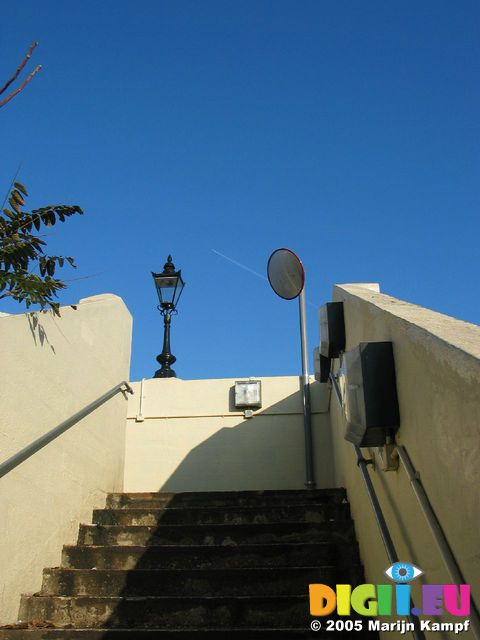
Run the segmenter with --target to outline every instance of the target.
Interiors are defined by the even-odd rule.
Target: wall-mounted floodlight
[[[345,435],[345,439],[360,447],[380,447],[386,444],[388,437],[393,437],[400,423],[392,342],[373,342],[371,343],[361,343],[355,348],[345,353],[345,409],[347,422]]]
[[[252,380],[240,381],[235,381],[235,407],[245,409],[261,408],[262,404],[261,385],[261,380]]]
[[[267,273],[270,284],[275,293],[282,298],[288,300],[299,297],[300,336],[301,336],[303,406],[304,420],[306,471],[306,486],[310,489],[315,488],[312,437],[309,378],[308,371],[308,362],[306,318],[306,307],[304,287],[305,281],[305,272],[301,261],[294,252],[286,248],[280,248],[273,252],[268,260]]]

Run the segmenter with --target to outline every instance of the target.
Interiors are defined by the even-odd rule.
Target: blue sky
[[[76,256],[78,271],[63,271],[65,279],[76,278],[59,300],[65,304],[96,293],[113,292],[123,297],[134,318],[132,380],[153,375],[163,333],[150,271],[161,270],[169,252],[187,283],[171,332],[178,377],[197,378],[296,374],[300,371],[297,303],[277,299],[265,281],[214,253],[212,248],[264,276],[268,255],[279,246],[289,246],[301,256],[306,270],[310,348],[318,344],[317,307],[330,299],[334,282],[379,281],[385,293],[479,324],[478,277],[479,212],[480,4],[476,1],[354,1],[216,0],[37,2],[27,0],[3,5],[0,29],[1,77],[7,79],[35,38],[40,42],[32,62],[44,67],[29,87],[0,112],[2,144],[1,174],[4,192],[21,161],[21,180],[29,187],[31,207],[57,202],[82,205],[86,215],[51,230],[50,252]],[[2,310],[19,312],[20,307],[4,304]]]

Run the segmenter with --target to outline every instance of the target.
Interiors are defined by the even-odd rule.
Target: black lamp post
[[[162,273],[152,273],[160,303],[158,308],[164,319],[164,337],[162,353],[157,356],[157,360],[162,367],[156,371],[154,377],[156,378],[177,377],[175,372],[170,366],[176,361],[176,357],[170,353],[170,333],[171,315],[177,313],[176,307],[185,284],[181,276],[181,270],[175,272],[175,267],[172,261],[171,255],[169,255],[166,262]]]

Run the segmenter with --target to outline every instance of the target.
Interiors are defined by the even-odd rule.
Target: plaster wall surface
[[[405,447],[418,473],[465,578],[465,582],[471,584],[475,599],[479,604],[480,564],[479,544],[480,538],[480,399],[478,391],[480,382],[480,327],[402,301],[358,285],[339,285],[334,288],[334,301],[343,301],[348,351],[363,341],[392,341],[395,361],[401,423],[396,440]],[[401,561],[412,562],[425,573],[412,584],[415,605],[421,607],[419,588],[422,583],[452,583],[402,467],[397,471],[385,472],[381,470],[381,459],[378,449],[363,450],[364,456],[374,458],[376,467],[369,470]],[[347,487],[368,583],[378,584],[389,582],[384,573],[388,562],[351,444],[343,439],[345,420],[337,399],[332,392],[331,409],[333,449],[336,484]],[[426,637],[455,638],[459,636],[449,632],[430,632]],[[389,632],[383,636],[392,640],[405,636]],[[472,631],[460,634],[466,640],[474,637]]]
[[[0,624],[16,621],[21,593],[34,592],[40,588],[43,567],[59,565],[62,545],[76,542],[79,521],[90,521],[92,508],[104,506],[106,493],[123,489],[126,401],[121,393],[0,479]],[[107,294],[81,300],[76,309],[62,306],[60,319],[47,312],[14,315],[0,314],[0,359],[3,373],[0,388],[0,445],[2,462],[65,420],[123,380],[128,380],[132,323],[131,317],[122,300],[114,295]]]
[[[261,377],[263,407],[254,412],[254,418],[244,419],[243,410],[235,409],[233,390],[236,379],[182,380],[174,378],[144,380],[142,394],[141,383],[131,383],[136,393],[129,401],[127,428],[125,472],[125,491],[193,491],[250,490],[304,488],[305,468],[303,411],[300,377]],[[329,395],[328,385],[319,384],[312,379],[311,389],[314,445],[316,454],[316,479],[319,487],[328,487],[333,485],[333,474],[328,411]],[[137,421],[140,411],[140,399],[143,394],[141,417]]]

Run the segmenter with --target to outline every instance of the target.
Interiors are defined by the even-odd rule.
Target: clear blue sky
[[[479,324],[479,216],[480,6],[478,0],[374,1],[195,0],[145,1],[26,1],[3,3],[0,29],[1,73],[5,80],[35,38],[41,41],[32,61],[44,68],[25,91],[0,112],[3,191],[22,161],[21,179],[32,193],[28,203],[33,207],[55,202],[81,204],[86,215],[51,230],[50,251],[76,256],[78,271],[64,270],[64,278],[78,278],[60,298],[64,305],[104,291],[122,296],[134,318],[132,380],[153,375],[163,333],[150,271],[161,270],[169,252],[187,282],[171,335],[179,378],[298,374],[300,370],[297,303],[277,299],[266,282],[212,252],[212,248],[264,275],[268,256],[276,247],[289,246],[302,257],[307,273],[310,347],[318,344],[317,307],[330,299],[334,282],[379,281],[385,293]],[[21,310],[6,304],[3,311]]]

